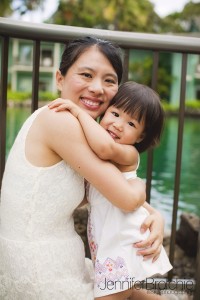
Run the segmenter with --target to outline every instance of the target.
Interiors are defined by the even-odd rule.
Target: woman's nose
[[[95,79],[97,80],[93,80],[90,84],[88,88],[89,91],[97,94],[103,94],[104,91],[102,83],[100,79]]]

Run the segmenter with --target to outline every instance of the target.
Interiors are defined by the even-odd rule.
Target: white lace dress
[[[92,270],[92,265],[91,261],[85,259],[84,247],[81,239],[74,230],[74,224],[72,216],[74,210],[82,200],[84,195],[84,179],[77,174],[69,165],[62,161],[50,167],[36,167],[29,163],[25,156],[25,140],[29,129],[32,123],[42,109],[38,110],[26,121],[16,139],[8,158],[2,184],[1,199],[0,253],[0,300],[7,300],[90,300],[94,299],[93,295]]]
[[[90,204],[89,208],[88,231],[88,237],[91,254],[95,270],[94,281],[94,296],[99,297],[124,291],[134,286],[135,282],[144,280],[157,274],[164,274],[172,268],[163,246],[160,255],[156,262],[152,263],[151,260],[144,261],[142,256],[136,255],[137,249],[133,247],[133,243],[146,239],[149,235],[149,231],[147,231],[143,234],[140,233],[140,227],[145,218],[149,215],[148,211],[143,207],[129,213],[126,213],[111,204],[100,192],[90,185],[89,187],[88,198]],[[136,171],[124,172],[123,174],[127,180],[136,177]]]

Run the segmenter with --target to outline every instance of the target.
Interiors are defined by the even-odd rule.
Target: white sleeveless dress
[[[90,300],[94,299],[93,292],[93,281],[91,277],[93,272],[92,262],[85,258],[84,247],[81,239],[75,231],[72,213],[82,200],[84,195],[84,179],[80,176],[68,165],[63,161],[49,167],[37,167],[28,162],[25,156],[25,142],[28,131],[37,116],[44,107],[37,111],[27,119],[18,135],[9,155],[6,165],[2,186],[1,197],[0,253],[0,300],[75,300],[79,299],[84,300]]]
[[[94,296],[99,297],[124,291],[132,287],[136,281],[141,281],[154,275],[159,274],[164,274],[172,268],[164,248],[162,247],[161,253],[156,262],[152,263],[152,260],[143,261],[143,257],[136,254],[137,249],[133,247],[133,243],[146,239],[149,235],[149,231],[147,231],[143,234],[140,233],[140,227],[145,218],[149,215],[148,211],[143,207],[141,207],[135,211],[128,213],[126,213],[114,206],[93,187],[90,184],[88,194],[88,199],[90,204],[89,208],[88,231],[88,237],[91,254],[95,270],[94,281]],[[127,180],[137,177],[136,171],[131,172],[124,172],[123,174]]]

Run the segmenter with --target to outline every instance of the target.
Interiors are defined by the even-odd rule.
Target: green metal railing
[[[0,113],[0,138],[0,186],[5,164],[6,123],[7,91],[8,61],[9,38],[14,38],[27,39],[33,41],[33,53],[32,112],[38,107],[38,94],[39,88],[38,84],[40,55],[40,44],[44,41],[64,43],[68,40],[84,36],[92,35],[101,38],[116,42],[124,51],[124,65],[125,71],[123,77],[123,81],[128,80],[129,51],[133,49],[149,50],[153,51],[152,88],[156,89],[158,71],[159,55],[161,51],[170,52],[176,52],[182,55],[181,83],[180,92],[180,104],[178,116],[179,121],[177,142],[176,165],[175,173],[174,194],[172,224],[171,232],[170,253],[169,255],[172,266],[174,261],[175,241],[177,215],[179,195],[181,170],[182,148],[184,123],[185,101],[187,62],[187,58],[189,54],[200,54],[200,38],[181,36],[137,33],[113,31],[78,27],[54,25],[50,24],[36,24],[24,22],[19,22],[4,18],[0,18],[0,27],[1,47],[2,47],[1,68]],[[150,199],[153,159],[153,151],[148,151],[147,176],[147,199]],[[200,299],[200,274],[199,261],[197,261],[196,277],[194,283],[196,287],[194,295],[194,300]],[[173,274],[171,270],[168,275],[168,280],[172,279]],[[200,259],[199,250],[196,258]]]

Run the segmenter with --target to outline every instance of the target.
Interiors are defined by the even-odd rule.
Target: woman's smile
[[[94,110],[98,110],[99,108],[103,103],[103,101],[102,101],[97,98],[86,96],[82,96],[84,97],[80,97],[80,99],[81,103],[89,109]]]

